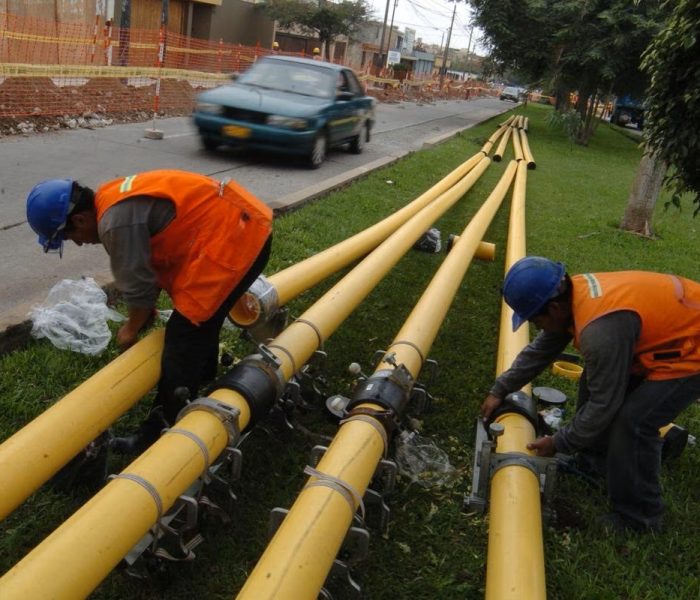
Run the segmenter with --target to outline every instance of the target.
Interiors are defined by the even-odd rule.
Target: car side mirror
[[[230,79],[234,81],[235,81],[240,77],[240,73],[236,72],[230,75]]]
[[[348,101],[353,99],[354,98],[354,94],[352,92],[348,91],[339,91],[336,96],[337,100],[344,101]]]

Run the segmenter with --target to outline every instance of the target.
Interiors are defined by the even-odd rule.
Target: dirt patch
[[[50,78],[28,77],[8,77],[0,85],[0,136],[35,133],[67,128],[102,126],[114,123],[145,121],[152,117],[155,107],[156,83],[152,80],[145,80],[142,85],[131,84],[131,80],[112,78],[96,78],[57,85]],[[189,115],[194,107],[197,91],[186,81],[162,79],[160,84],[158,110],[159,117]]]

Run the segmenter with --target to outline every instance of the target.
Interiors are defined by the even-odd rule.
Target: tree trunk
[[[663,182],[667,167],[666,163],[660,160],[647,148],[639,165],[620,227],[623,230],[640,234],[650,237],[654,236],[651,224],[652,216]]]

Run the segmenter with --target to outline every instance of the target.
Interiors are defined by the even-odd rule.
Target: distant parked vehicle
[[[222,145],[253,148],[273,152],[306,156],[311,168],[318,168],[324,161],[329,148],[347,144],[351,152],[360,154],[369,138],[375,119],[374,109],[375,99],[366,96],[352,69],[326,62],[285,56],[269,56],[259,60],[232,83],[201,93],[198,97],[193,117],[205,149],[213,150]]]
[[[521,94],[519,88],[515,87],[505,87],[499,96],[501,100],[510,100],[517,103],[520,99]]]
[[[615,99],[610,119],[611,123],[624,127],[628,124],[636,125],[639,130],[643,129],[644,119],[644,113],[643,102],[628,95],[621,97]]]

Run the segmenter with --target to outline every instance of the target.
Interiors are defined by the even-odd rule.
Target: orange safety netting
[[[148,112],[158,107],[163,111],[186,114],[192,109],[197,90],[222,84],[231,73],[245,70],[260,56],[270,53],[267,49],[207,41],[168,32],[164,37],[163,62],[159,62],[160,44],[160,30],[121,29],[102,22],[99,26],[78,22],[58,22],[0,13],[0,117],[79,115],[92,112],[110,114]]]

